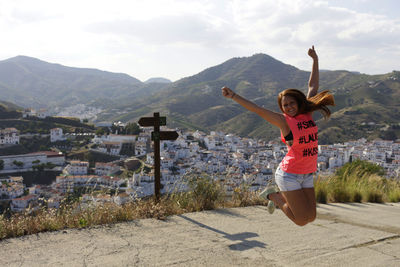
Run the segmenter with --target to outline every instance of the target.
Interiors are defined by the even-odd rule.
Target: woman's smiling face
[[[296,116],[298,112],[298,104],[295,98],[291,96],[287,95],[284,95],[286,96],[283,96],[281,102],[284,113],[292,117]]]

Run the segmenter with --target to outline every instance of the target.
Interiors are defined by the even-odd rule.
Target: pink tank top
[[[281,170],[289,173],[300,174],[306,174],[315,172],[317,169],[318,147],[318,129],[312,118],[311,113],[306,114],[302,114],[292,117],[284,114],[286,120],[293,134],[293,145],[291,146],[287,145],[288,151],[286,155],[281,162],[280,165]],[[281,139],[286,145],[286,142],[281,132]]]

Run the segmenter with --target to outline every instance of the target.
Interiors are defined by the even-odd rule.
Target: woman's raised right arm
[[[308,84],[308,91],[307,98],[310,98],[314,96],[318,93],[319,85],[319,70],[318,57],[313,45],[308,51],[308,54],[313,60],[312,70],[310,76]]]
[[[230,88],[226,87],[223,87],[222,90],[223,97],[230,98],[248,110],[257,114],[264,119],[270,123],[276,126],[282,130],[287,128],[287,123],[283,115],[284,114],[277,113],[273,111],[263,108],[248,100],[233,92]]]

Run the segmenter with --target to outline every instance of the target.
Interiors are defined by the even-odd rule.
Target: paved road
[[[278,210],[272,215],[268,214],[266,207],[259,206],[192,213],[170,217],[164,221],[148,219],[82,230],[70,230],[47,233],[0,241],[0,266],[219,266],[400,266],[400,203],[392,204],[368,204],[340,204],[318,205],[318,217],[316,221],[304,227],[298,227],[292,223]]]

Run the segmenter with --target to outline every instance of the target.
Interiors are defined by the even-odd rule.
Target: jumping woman
[[[273,214],[276,204],[296,225],[303,226],[310,222],[314,221],[316,217],[316,204],[313,180],[313,174],[317,169],[318,145],[318,129],[312,117],[313,111],[320,111],[327,120],[331,113],[327,106],[334,105],[334,97],[327,90],[318,94],[319,82],[319,76],[318,57],[313,45],[308,51],[308,55],[312,58],[313,64],[311,73],[308,84],[308,92],[307,97],[300,91],[296,89],[287,89],[278,94],[278,104],[282,113],[278,113],[261,107],[235,93],[230,89],[226,87],[222,87],[222,93],[224,97],[232,99],[250,111],[254,112],[273,125],[277,126],[280,130],[281,134],[281,140],[287,145],[288,151],[286,155],[281,162],[275,173],[275,183],[279,188],[279,192],[272,183],[265,190],[261,192],[260,196],[269,200],[268,205],[268,212]]]

